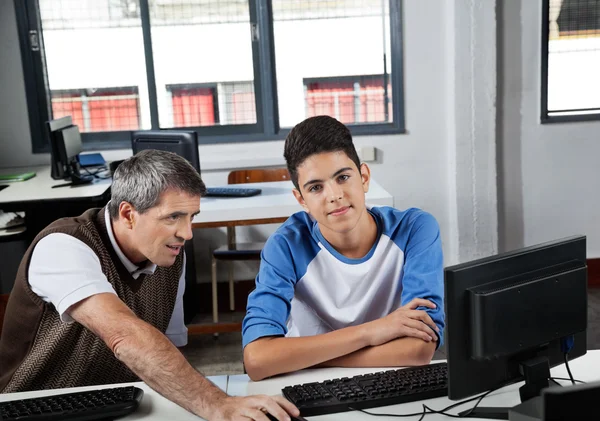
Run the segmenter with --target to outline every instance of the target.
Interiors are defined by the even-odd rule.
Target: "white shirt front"
[[[73,305],[95,294],[108,293],[117,294],[102,271],[99,259],[92,249],[80,240],[72,236],[61,233],[54,233],[48,235],[38,242],[33,251],[30,262],[28,277],[31,290],[45,301],[54,305],[58,312],[62,321],[69,323],[74,321],[68,313],[68,309]],[[179,281],[175,305],[170,321],[165,333],[174,345],[179,347],[187,344],[187,329],[184,323],[183,310],[183,296],[185,288],[185,268],[186,258],[184,254],[183,268]],[[142,274],[153,274],[157,266],[151,263],[141,268],[132,263],[123,253],[115,239],[109,214],[106,208],[105,213],[106,226],[111,244],[119,259],[130,273],[135,280]]]

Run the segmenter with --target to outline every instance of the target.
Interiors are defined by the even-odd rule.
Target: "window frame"
[[[600,109],[595,113],[576,114],[566,115],[549,115],[548,104],[548,66],[549,44],[549,35],[550,25],[549,21],[550,11],[550,0],[542,0],[541,8],[542,6],[541,45],[541,74],[540,97],[540,124],[573,122],[592,121],[600,120]],[[580,112],[596,110],[596,108],[591,109],[576,109],[556,110],[551,112]]]
[[[283,128],[279,125],[275,47],[272,6],[271,0],[248,0],[249,6],[250,25],[255,34],[251,42],[253,60],[256,124],[223,125],[187,127],[181,129],[198,131],[200,144],[209,144],[281,140],[285,138],[291,128]],[[50,92],[45,61],[43,36],[38,0],[13,0],[16,14],[31,132],[33,153],[49,153],[49,140],[45,125],[51,114]],[[352,135],[406,134],[404,115],[402,6],[395,0],[389,0],[390,50],[391,72],[388,76],[392,86],[391,97],[392,103],[391,122],[349,125]],[[139,10],[143,38],[152,130],[159,129],[158,106],[154,70],[150,21],[149,0],[139,0]],[[130,149],[130,131],[82,132],[83,150]],[[32,47],[36,40],[39,46],[37,50]],[[179,128],[168,128],[173,131]]]

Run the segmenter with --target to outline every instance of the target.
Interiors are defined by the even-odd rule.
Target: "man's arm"
[[[398,359],[395,366],[414,365],[408,363],[429,361],[435,349],[435,342],[438,338],[436,333],[438,328],[425,311],[415,309],[420,306],[432,308],[436,306],[426,300],[416,299],[407,305],[400,308],[383,318],[357,326],[344,328],[325,334],[303,337],[262,337],[248,344],[244,350],[244,364],[249,377],[255,381],[279,374],[294,371],[332,361],[340,358],[348,364],[357,361],[356,365],[345,366],[363,366],[388,365],[376,358],[387,355],[385,362],[393,360],[391,356],[400,346],[385,346],[390,342],[398,338],[411,337],[416,341],[404,342],[404,357]],[[431,354],[427,358],[428,350],[420,344],[431,343]],[[364,352],[358,351],[366,348]]]
[[[101,338],[114,353],[116,357],[126,365],[146,383],[160,394],[191,412],[207,419],[228,420],[246,418],[263,421],[269,420],[261,410],[263,408],[280,420],[290,420],[285,411],[298,416],[298,410],[283,398],[279,397],[256,396],[245,398],[234,398],[228,396],[193,368],[169,340],[157,329],[136,317],[134,313],[114,294],[96,294],[70,307],[68,311],[71,317]]]

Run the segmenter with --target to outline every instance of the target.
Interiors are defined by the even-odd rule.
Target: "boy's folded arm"
[[[248,344],[244,349],[244,366],[250,378],[256,381],[279,374],[290,372],[314,366],[327,361],[352,353],[370,345],[363,325],[340,329],[329,333],[311,336],[299,337],[262,337]]]
[[[421,339],[412,337],[402,337],[378,346],[369,346],[343,356],[321,363],[320,366],[325,367],[397,367],[425,365],[430,363],[436,348],[436,341],[426,342]]]

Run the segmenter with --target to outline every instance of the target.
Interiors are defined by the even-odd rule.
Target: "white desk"
[[[212,382],[232,396],[244,396],[255,394],[280,395],[282,387],[298,384],[373,372],[386,369],[362,368],[324,368],[322,369],[310,369],[258,382],[252,382],[247,375],[221,376],[208,377]],[[199,420],[195,416],[158,394],[143,383],[131,383],[145,391],[140,409],[122,420],[132,420]],[[582,357],[570,362],[571,371],[576,379],[588,382],[600,380],[600,350],[592,350]],[[441,409],[456,402],[444,397],[423,401],[369,409],[368,412],[401,414],[421,412],[423,402],[433,409]],[[490,406],[511,407],[519,403],[518,389],[522,382],[504,388],[491,394],[483,400],[480,406]],[[66,392],[113,387],[121,385],[106,385],[69,389],[62,389],[6,394],[0,394],[0,402]],[[337,420],[362,421],[372,417],[358,412],[344,412],[322,416],[308,417],[307,420],[332,421]],[[551,370],[552,377],[569,377],[563,364]],[[446,416],[435,414],[428,414],[424,421],[449,420]],[[450,413],[454,413],[470,408],[475,403],[471,402]],[[386,417],[372,418],[376,420],[393,420],[398,418]],[[416,420],[419,416],[405,419]],[[566,386],[571,382],[563,382]]]
[[[247,375],[241,375],[229,376],[229,382],[227,393],[233,396],[245,396],[255,394],[280,395],[283,387],[293,385],[380,371],[386,369],[344,368],[323,368],[319,369],[310,369],[257,382],[252,382]],[[591,350],[585,355],[569,363],[574,378],[580,380],[588,382],[600,380],[600,350]],[[424,403],[432,409],[442,409],[459,401],[451,401],[446,396],[429,400],[370,409],[366,411],[377,413],[404,414],[422,412]],[[524,383],[520,382],[509,386],[492,393],[481,402],[479,406],[511,407],[520,403],[518,388]],[[340,413],[311,417],[306,420],[332,421],[336,420],[351,421],[363,421],[371,418],[379,420],[390,420],[399,418],[387,417],[371,417],[360,412],[344,412]],[[551,373],[553,377],[569,377],[563,364],[552,369]],[[428,414],[424,419],[425,421],[448,420],[447,416],[436,414]],[[470,408],[475,404],[471,402],[450,412],[454,414]],[[410,420],[418,420],[419,416],[406,418]],[[571,382],[562,382],[566,385]]]
[[[283,222],[294,213],[302,210],[292,193],[293,185],[292,181],[277,181],[279,182],[249,183],[238,186],[245,188],[260,188],[262,191],[260,195],[241,198],[220,198],[206,197],[201,199],[200,212],[193,220],[193,228],[202,228],[279,223]],[[369,191],[366,195],[366,203],[370,205],[383,205],[390,206],[394,205],[393,197],[377,183],[371,179]]]
[[[0,181],[0,184],[8,185],[8,187],[0,191],[0,207],[9,206],[14,209],[16,206],[20,210],[32,205],[38,205],[44,202],[69,201],[87,201],[102,200],[107,193],[111,185],[112,179],[96,179],[93,183],[76,186],[69,186],[53,188],[53,186],[67,183],[69,181],[52,179],[50,175],[50,166],[42,166],[40,167],[14,168],[0,170],[2,174],[29,172],[27,171],[36,171],[36,176],[28,180],[19,182],[4,182]]]
[[[144,390],[144,395],[140,406],[135,412],[128,416],[118,419],[123,421],[144,420],[157,420],[198,421],[202,419],[197,417],[176,404],[166,399],[142,382],[134,383],[96,386],[38,391],[6,394],[0,394],[0,402],[14,400],[45,396],[64,392],[65,393],[106,388],[117,387],[131,384]],[[226,391],[227,385],[227,375],[221,376],[211,376],[207,378],[216,384],[222,391]]]

